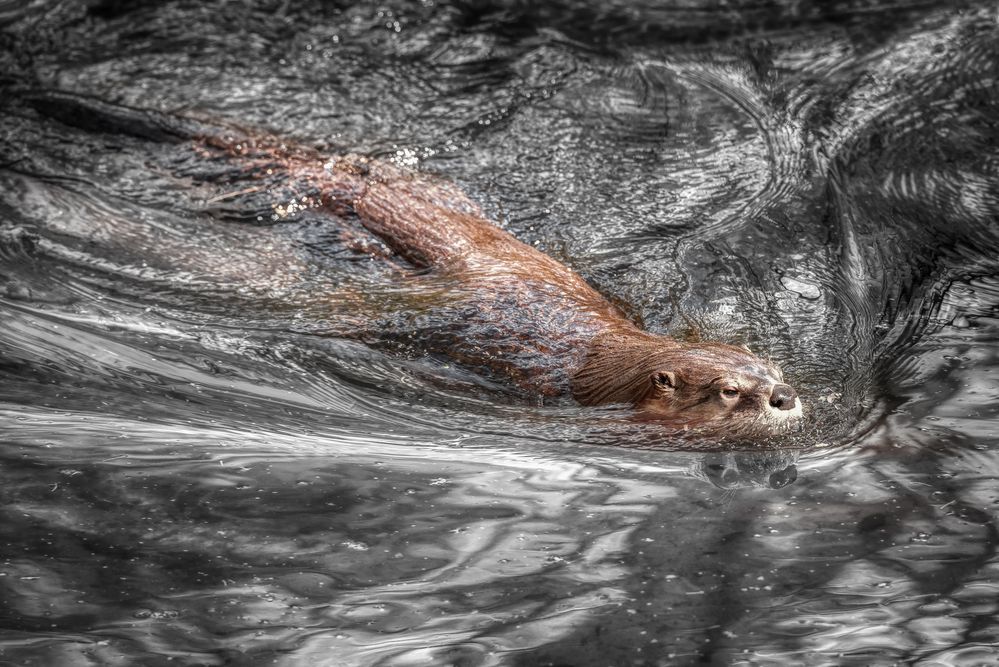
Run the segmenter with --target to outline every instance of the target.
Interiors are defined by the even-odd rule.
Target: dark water
[[[993,3],[769,3],[265,2],[34,2],[0,2],[0,592],[0,665],[350,665],[995,664],[999,636],[999,243],[999,11]],[[618,411],[535,405],[409,344],[387,350],[347,340],[345,329],[391,322],[402,340],[418,332],[385,263],[358,252],[280,178],[248,181],[241,169],[172,145],[62,126],[22,103],[28,85],[76,91],[112,101],[256,128],[332,153],[347,150],[379,156],[456,181],[510,231],[572,266],[652,330],[745,342],[778,361],[802,392],[811,421],[792,449],[727,452],[707,443],[666,442]]]

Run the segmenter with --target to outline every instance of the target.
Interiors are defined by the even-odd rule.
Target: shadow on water
[[[663,664],[984,664],[999,640],[996,429],[999,379],[999,272],[995,263],[999,209],[999,16],[989,3],[806,3],[666,5],[659,3],[281,3],[0,2],[0,497],[0,660],[15,664],[550,665]],[[615,410],[536,404],[423,348],[435,296],[413,307],[406,274],[348,215],[332,221],[309,205],[308,184],[171,144],[70,127],[36,114],[23,98],[28,85],[84,92],[106,100],[265,131],[325,154],[355,150],[458,182],[504,228],[574,268],[650,330],[744,343],[779,362],[808,402],[809,427],[793,440],[741,450],[692,440],[667,440]],[[363,344],[388,329],[390,345]]]

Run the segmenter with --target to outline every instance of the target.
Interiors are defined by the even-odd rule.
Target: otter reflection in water
[[[583,405],[630,404],[639,416],[678,430],[693,430],[743,437],[763,437],[785,431],[799,422],[803,409],[794,389],[785,383],[779,369],[744,348],[718,343],[688,343],[643,331],[567,266],[523,243],[491,222],[481,209],[452,184],[367,157],[347,155],[330,159],[307,147],[289,146],[278,140],[166,114],[108,104],[91,98],[53,92],[30,95],[32,106],[42,114],[83,129],[127,134],[147,139],[190,144],[207,156],[244,163],[248,174],[283,170],[314,193],[309,205],[328,214],[331,221],[351,215],[399,257],[425,273],[409,281],[430,280],[438,287],[443,279],[449,286],[447,297],[458,335],[450,337],[446,352],[454,360],[475,371],[503,377],[528,394],[543,397],[570,396]]]

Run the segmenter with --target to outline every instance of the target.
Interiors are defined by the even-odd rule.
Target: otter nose
[[[791,386],[784,384],[777,384],[773,389],[769,401],[770,405],[777,409],[786,410],[794,409],[797,396],[795,391]]]

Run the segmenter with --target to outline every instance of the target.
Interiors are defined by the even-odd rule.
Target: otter
[[[766,436],[786,431],[799,422],[803,408],[795,390],[785,382],[779,368],[746,348],[717,342],[690,343],[643,330],[570,268],[500,229],[460,188],[442,179],[371,157],[347,154],[330,158],[307,146],[288,145],[281,140],[191,118],[117,105],[70,93],[47,91],[26,96],[37,112],[78,128],[127,134],[154,141],[183,142],[213,156],[241,161],[258,171],[282,169],[309,189],[308,205],[329,214],[331,220],[350,214],[397,256],[423,273],[407,278],[414,284],[446,285],[447,302],[437,306],[455,324],[444,346],[449,357],[470,369],[504,377],[523,392],[541,398],[566,396],[585,406],[629,404],[638,418],[657,422],[679,430],[695,430],[741,436]]]

